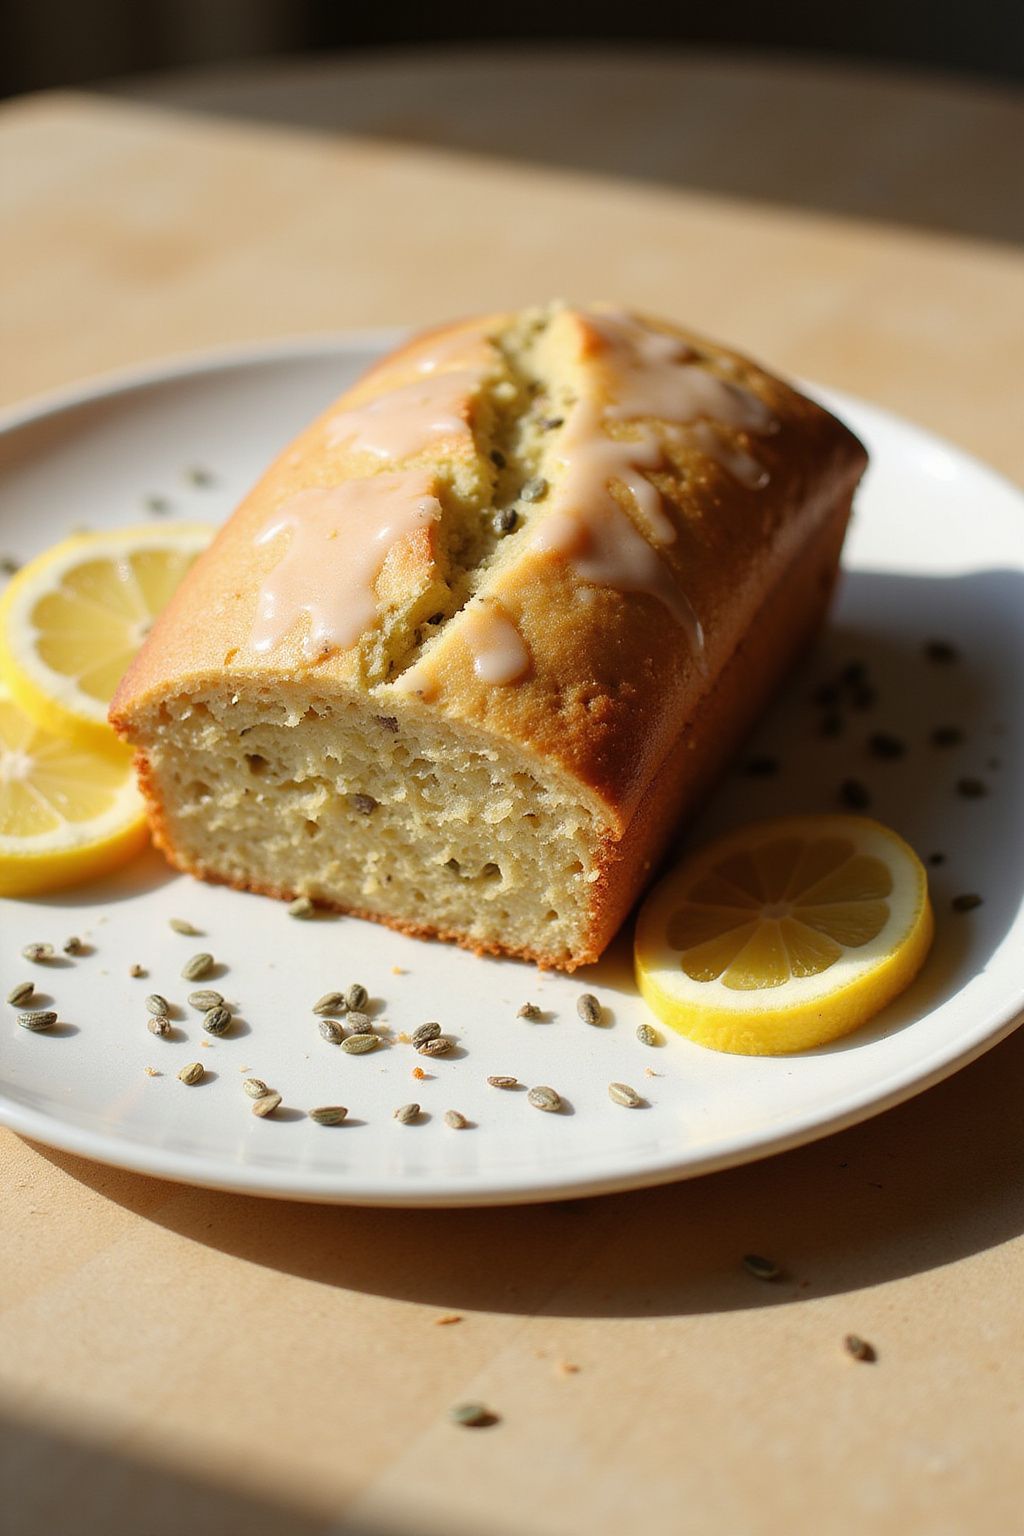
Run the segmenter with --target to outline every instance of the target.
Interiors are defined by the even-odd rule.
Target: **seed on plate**
[[[203,951],[189,958],[181,972],[183,978],[189,981],[195,981],[203,979],[214,966],[214,957],[210,954]]]
[[[373,1026],[370,1017],[364,1013],[356,1011],[350,1011],[346,1017],[346,1021],[352,1034],[368,1034],[372,1032]]]
[[[187,1085],[194,1085],[199,1083],[205,1075],[205,1069],[201,1062],[196,1061],[188,1064],[178,1072],[178,1079]]]
[[[953,663],[958,659],[958,653],[955,647],[948,642],[940,639],[932,639],[925,644],[925,653],[928,660],[941,665]]]
[[[198,1011],[206,1012],[213,1008],[225,1006],[224,999],[220,993],[211,989],[201,989],[188,994],[188,1004]]]
[[[25,946],[21,952],[23,958],[34,963],[44,963],[54,958],[54,950],[52,945],[48,943],[34,942]]]
[[[253,1077],[244,1080],[242,1087],[245,1093],[252,1098],[259,1098],[269,1093],[270,1091],[267,1084],[263,1080]]]
[[[348,1113],[347,1107],[338,1105],[332,1106],[323,1106],[312,1109],[308,1112],[309,1118],[320,1125],[333,1126],[341,1124],[345,1119]]]
[[[642,1045],[654,1047],[662,1044],[662,1037],[659,1031],[648,1023],[644,1022],[636,1027],[636,1038]]]
[[[964,739],[964,731],[956,726],[947,725],[934,728],[931,733],[929,738],[932,745],[939,748],[947,748],[961,744]]]
[[[461,1112],[454,1110],[447,1110],[444,1114],[443,1118],[446,1125],[453,1129],[457,1130],[469,1127],[469,1121]]]
[[[277,1092],[271,1091],[260,1096],[253,1101],[252,1108],[252,1113],[258,1117],[264,1118],[272,1114],[280,1105],[283,1097]]]
[[[20,1007],[28,1003],[34,991],[34,983],[30,981],[18,983],[8,994],[6,1001],[13,1006]]]
[[[541,1017],[542,1011],[539,1006],[532,1002],[527,1001],[517,1011],[517,1017],[531,1021],[536,1021]]]
[[[595,1025],[600,1022],[602,1014],[602,1008],[600,1003],[594,995],[589,993],[584,993],[577,1000],[576,1009],[579,1016],[586,1024]]]
[[[147,511],[156,514],[163,514],[167,512],[171,509],[171,502],[164,496],[153,494],[145,497],[143,503]]]
[[[438,1038],[441,1034],[441,1027],[438,1022],[430,1021],[419,1026],[413,1033],[411,1038],[413,1045],[418,1047],[430,1040]]]
[[[531,503],[542,500],[548,492],[548,481],[544,478],[539,476],[530,479],[523,486],[520,492],[520,498],[524,501]]]
[[[870,793],[861,781],[854,779],[847,779],[842,782],[839,791],[839,797],[844,804],[853,810],[861,810],[867,808],[870,804]]]
[[[170,1007],[165,997],[159,994],[150,994],[145,1000],[145,1007],[150,1014],[156,1017],[169,1017]]]
[[[444,1056],[452,1049],[452,1041],[447,1037],[440,1035],[425,1041],[422,1045],[416,1047],[418,1054],[430,1057]]]
[[[232,1021],[231,1011],[223,1005],[219,1005],[207,1010],[202,1020],[202,1027],[206,1032],[215,1036],[223,1036],[230,1028]]]
[[[168,1037],[172,1032],[172,1026],[170,1020],[166,1016],[160,1015],[154,1015],[147,1020],[147,1029],[156,1036],[161,1037]]]
[[[956,788],[957,792],[961,797],[970,799],[981,798],[988,794],[987,785],[980,779],[976,777],[962,777],[957,781]]]
[[[905,752],[905,744],[898,736],[885,732],[875,732],[869,736],[867,746],[870,754],[882,760],[894,760],[902,757]]]
[[[169,926],[176,933],[183,936],[197,936],[200,931],[190,922],[184,919],[174,917],[169,920]]]
[[[608,1085],[608,1093],[613,1102],[622,1106],[632,1108],[640,1107],[643,1103],[642,1097],[629,1085],[618,1082],[613,1082]]]
[[[511,1089],[518,1086],[518,1080],[515,1076],[498,1074],[488,1076],[487,1081],[490,1086],[502,1089]]]
[[[775,1262],[757,1254],[748,1254],[743,1257],[743,1266],[752,1277],[764,1281],[772,1281],[778,1278],[780,1274],[780,1268]]]
[[[983,899],[978,893],[962,893],[953,898],[951,904],[952,909],[957,912],[966,912],[974,909],[983,903]]]
[[[556,1112],[561,1108],[562,1102],[559,1094],[552,1087],[545,1085],[539,1085],[530,1089],[527,1096],[530,1104],[540,1110],[551,1113]]]
[[[144,967],[138,963],[133,963],[129,969],[129,975],[134,978],[145,977],[147,973]]]
[[[362,1010],[367,1003],[369,995],[367,990],[361,983],[354,983],[347,989],[346,1000],[349,1010]]]
[[[318,1025],[318,1031],[324,1039],[333,1044],[339,1044],[344,1038],[344,1030],[341,1024],[331,1019],[323,1018]]]
[[[400,1123],[405,1124],[409,1124],[416,1120],[420,1114],[420,1104],[413,1102],[399,1106],[393,1113],[393,1117]]]
[[[63,951],[67,956],[75,957],[83,955],[86,951],[87,947],[82,939],[78,936],[73,935],[66,940],[63,947]]]
[[[876,1362],[877,1354],[874,1348],[870,1343],[859,1336],[853,1334],[849,1334],[844,1337],[844,1349],[856,1360],[867,1363]]]
[[[18,1025],[32,1032],[43,1032],[49,1030],[57,1022],[58,1016],[56,1012],[51,1010],[35,1010],[18,1014]]]
[[[8,576],[16,574],[20,568],[20,562],[13,557],[3,554],[0,558],[0,574]]]
[[[191,466],[185,470],[186,481],[195,488],[208,488],[216,483],[216,478],[210,470],[202,466]]]
[[[326,1016],[346,1012],[348,1007],[344,994],[336,990],[323,994],[312,1007],[314,1014]]]
[[[467,1402],[454,1405],[449,1411],[449,1417],[454,1424],[463,1427],[486,1427],[498,1422],[497,1416],[483,1404],[475,1402]]]
[[[341,1041],[341,1049],[350,1054],[366,1054],[376,1049],[380,1042],[378,1037],[372,1033],[352,1033]]]
[[[300,919],[305,919],[311,917],[315,911],[314,904],[309,896],[303,895],[293,900],[287,907],[287,911],[290,916]]]

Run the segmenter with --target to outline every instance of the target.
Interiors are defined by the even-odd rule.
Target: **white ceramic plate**
[[[924,855],[945,854],[932,871],[938,939],[919,982],[864,1030],[829,1048],[792,1058],[762,1060],[715,1055],[674,1037],[655,1050],[638,1044],[634,1027],[648,1016],[631,983],[628,932],[603,962],[571,979],[410,939],[350,918],[291,919],[279,903],[192,882],[151,854],[107,881],[43,899],[0,903],[1,993],[29,974],[57,1004],[64,1027],[50,1035],[29,1035],[0,1003],[0,1117],[21,1133],[94,1159],[198,1184],[301,1199],[407,1205],[482,1204],[546,1199],[653,1184],[764,1156],[866,1117],[937,1081],[1008,1034],[1022,1005],[1024,809],[1010,788],[1019,772],[1024,634],[1024,497],[956,450],[860,402],[832,400],[873,452],[846,553],[847,572],[829,629],[750,747],[780,761],[775,777],[730,776],[689,834],[692,839],[760,815],[834,808],[842,780],[856,777],[871,789],[873,812],[900,830]],[[363,335],[180,364],[54,398],[7,418],[0,441],[0,552],[27,558],[79,525],[112,526],[147,518],[146,497],[166,497],[174,517],[222,519],[275,451],[376,356],[390,338]],[[399,1043],[365,1057],[348,1057],[319,1038],[309,1006],[322,992],[357,980],[370,988],[379,1018],[397,1033],[437,1017],[460,1041],[456,1057],[430,1063]],[[143,997],[155,989],[184,1004],[183,961],[208,947],[223,967],[217,985],[240,1010],[233,1035],[208,1044],[195,1015],[183,1009],[169,1043],[147,1033]],[[870,709],[846,711],[843,735],[824,738],[810,692],[847,661],[865,662],[878,699]],[[23,944],[75,933],[93,945],[93,954],[43,970],[18,958]],[[568,1105],[561,1115],[539,1114],[520,1092],[487,1087],[492,1072],[556,1086]],[[240,1084],[248,1071],[281,1090],[286,1108],[273,1119],[255,1119]],[[901,760],[876,760],[864,745],[872,730],[895,731],[908,746]],[[348,1123],[329,1130],[307,1119],[307,1108],[337,1101],[350,1107]],[[574,1002],[587,989],[608,1005],[603,1028],[581,1023]],[[648,1105],[630,1112],[608,1100],[609,1081],[633,1083]],[[930,636],[952,641],[961,659],[945,667],[927,661],[922,646]],[[189,1089],[175,1078],[180,1066],[200,1056],[209,1070],[205,1084]],[[928,744],[931,728],[960,725],[964,743],[941,750]],[[419,1124],[397,1124],[393,1108],[415,1098],[425,1111]],[[981,777],[990,793],[968,800],[954,790],[960,776]],[[969,889],[985,897],[974,912],[954,914],[950,898]],[[203,929],[202,941],[176,936],[167,922],[178,914]],[[453,1132],[442,1120],[449,1107],[464,1112],[472,1128]],[[527,998],[545,1010],[537,1024],[515,1017]],[[189,481],[196,465],[216,477],[209,487]],[[128,977],[134,961],[148,967],[146,980]]]

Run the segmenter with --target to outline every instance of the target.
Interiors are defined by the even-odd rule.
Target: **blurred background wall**
[[[815,4],[805,0],[732,0],[727,6],[702,0],[617,8],[539,4],[523,0],[513,8],[492,8],[449,0],[444,6],[427,4],[354,5],[340,0],[0,0],[0,94],[85,84],[121,75],[258,59],[274,55],[437,43],[622,42],[714,45],[752,50],[771,49],[972,72],[1008,80],[1024,79],[1024,0],[852,0]]]

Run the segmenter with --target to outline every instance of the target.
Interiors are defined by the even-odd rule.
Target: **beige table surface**
[[[215,1533],[619,1533],[1009,1533],[1023,1530],[1024,1033],[1016,1035],[946,1084],[866,1125],[756,1166],[648,1193],[508,1212],[406,1213],[304,1207],[188,1189],[100,1167],[3,1135],[3,1240],[0,1250],[0,1528],[15,1535],[204,1536]],[[416,70],[316,76],[318,134],[82,96],[40,96],[0,111],[4,235],[0,252],[0,400],[11,401],[114,367],[238,339],[422,319],[548,295],[611,296],[685,318],[792,371],[861,393],[936,429],[1017,477],[1023,476],[1024,276],[1007,201],[1019,184],[1020,105],[981,91],[831,73],[655,63],[571,77],[557,98],[572,129],[562,161],[549,136],[490,131],[515,109],[530,117],[522,60],[481,81],[481,63],[464,63],[432,92]],[[267,99],[204,84],[191,104],[246,116]],[[450,1403],[482,1397],[501,1422],[471,1433],[447,1422]],[[752,1249],[778,1258],[788,1277],[768,1287],[745,1275],[738,1259]],[[636,115],[652,111],[679,152],[642,155]],[[270,115],[298,122],[303,79],[292,71]],[[851,1329],[876,1343],[877,1364],[854,1364],[840,1346]],[[484,100],[492,127],[471,148],[464,120]],[[737,150],[740,129],[766,192]],[[787,151],[794,179],[767,170]],[[399,107],[432,99],[433,115]],[[599,110],[614,76],[614,110]]]

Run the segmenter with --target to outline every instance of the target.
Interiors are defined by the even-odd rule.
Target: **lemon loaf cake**
[[[420,934],[569,969],[598,958],[646,881],[678,820],[728,758],[822,618],[836,571],[853,492],[867,460],[859,441],[824,409],[742,357],[674,326],[603,307],[553,307],[462,322],[415,338],[376,366],[280,455],[192,569],[123,680],[110,711],[113,725],[133,746],[156,842],[181,870],[282,898],[299,896]]]

